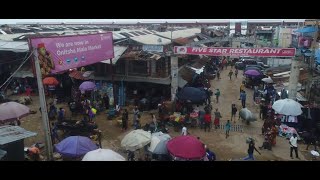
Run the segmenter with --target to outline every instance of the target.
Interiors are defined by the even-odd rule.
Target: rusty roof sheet
[[[174,42],[181,45],[185,45],[189,43],[191,42],[189,41],[192,41],[187,38],[178,38],[174,40]]]

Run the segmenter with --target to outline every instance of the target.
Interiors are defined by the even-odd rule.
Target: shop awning
[[[121,46],[114,46],[114,58],[112,58],[112,64],[116,64],[116,63],[118,60],[127,49],[127,47]],[[100,62],[105,63],[110,64],[110,60],[105,60]]]
[[[13,126],[8,125],[4,126],[1,126],[0,129],[0,145],[3,145],[20,140],[30,137],[38,135],[36,134],[38,133],[31,132],[24,129],[18,126]]]
[[[26,42],[10,41],[0,41],[0,51],[4,51],[21,52],[28,52],[29,50],[28,43]]]
[[[13,75],[13,77],[20,78],[24,78],[29,77],[33,78],[34,76],[31,70],[29,71],[19,71]]]
[[[319,30],[315,27],[303,27],[305,28],[301,28],[294,31],[294,32],[305,33],[310,33],[318,31]]]

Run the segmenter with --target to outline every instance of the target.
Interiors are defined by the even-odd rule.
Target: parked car
[[[262,62],[257,62],[257,64],[264,68],[269,68],[270,66],[265,64]]]
[[[248,68],[253,67],[257,68],[262,71],[266,70],[265,69],[265,68],[259,65],[246,65],[245,70],[245,72]]]
[[[257,65],[257,61],[253,60],[245,59],[247,60],[243,60],[239,62],[236,62],[235,67],[240,70],[246,69],[244,68],[248,65]]]

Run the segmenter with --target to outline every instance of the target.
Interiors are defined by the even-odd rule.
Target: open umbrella
[[[202,160],[206,155],[206,151],[203,143],[199,141],[196,137],[192,136],[181,136],[174,138],[169,141],[168,140],[167,147],[168,151],[173,157],[182,159],[187,160]]]
[[[268,78],[264,78],[260,80],[264,82],[267,83],[273,83],[273,81],[270,76]]]
[[[85,155],[82,160],[83,161],[125,161],[125,158],[123,157],[119,154],[109,149],[97,149],[92,151],[91,151],[85,154]]]
[[[47,77],[43,79],[43,84],[46,85],[54,85],[55,86],[59,84],[59,82],[56,78],[52,77]]]
[[[19,103],[13,102],[6,102],[8,103],[4,103],[0,104],[0,122],[5,122],[3,123],[10,122],[11,122],[26,116],[30,113],[30,111],[29,107],[26,106]]]
[[[56,151],[62,155],[63,156],[72,158],[77,157],[83,156],[84,155],[88,152],[98,149],[97,145],[90,139],[88,137],[78,136],[71,136],[63,140],[59,143],[55,145]]]
[[[248,69],[250,70],[245,71],[245,75],[252,76],[258,76],[262,75],[261,72],[257,71],[259,70],[252,69]]]
[[[242,119],[247,121],[250,122],[258,120],[256,118],[250,110],[246,108],[242,108],[239,113],[239,115]]]
[[[203,102],[208,97],[206,92],[205,91],[198,88],[190,87],[186,87],[182,89],[177,93],[177,96],[179,100],[183,100],[187,101],[188,100],[192,102],[192,103],[196,103]]]
[[[96,86],[94,82],[88,81],[86,81],[82,83],[79,87],[80,91],[82,92],[86,91],[90,91],[94,90]]]
[[[283,99],[275,101],[272,107],[278,114],[288,115],[295,116],[301,115],[302,113],[301,107],[304,107],[301,104],[291,99]]]
[[[132,131],[125,136],[121,142],[121,146],[125,148],[127,150],[134,151],[141,148],[145,146],[151,142],[151,133],[146,131],[140,130],[142,129],[138,129]]]
[[[156,132],[158,133],[153,133],[152,136],[150,146],[148,149],[151,153],[156,154],[166,154],[168,153],[166,145],[167,145],[167,142],[172,138],[169,135],[161,132]]]
[[[248,66],[250,67],[246,67],[244,70],[245,73],[247,70],[258,70],[256,71],[260,72],[260,74],[263,74],[260,68],[253,66]]]

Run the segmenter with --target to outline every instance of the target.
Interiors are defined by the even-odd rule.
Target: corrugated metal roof
[[[150,34],[141,36],[133,37],[131,39],[137,42],[148,45],[166,45],[171,43],[171,40],[169,39],[163,38],[156,35]]]
[[[127,38],[127,37],[120,34],[118,33],[120,32],[113,32],[113,38],[114,40],[118,40]]]
[[[201,29],[197,28],[193,28],[191,29],[180,30],[176,31],[172,31],[172,33],[171,35],[171,31],[161,32],[157,32],[156,34],[163,37],[170,39],[172,34],[172,39],[183,38],[185,38],[190,37],[196,35],[196,34],[201,32]]]
[[[0,28],[0,33],[6,35],[8,33],[5,32],[1,29]]]
[[[0,150],[0,161],[5,155],[6,157],[7,152],[1,149]]]
[[[29,51],[29,47],[27,42],[15,41],[0,41],[0,50],[5,51],[22,52],[27,52]]]
[[[126,50],[127,48],[128,47],[120,46],[114,46],[114,58],[112,58],[112,64],[116,64],[116,63],[118,60]],[[105,60],[100,62],[105,63],[110,64],[110,60]]]
[[[12,126],[9,125],[5,126],[0,126],[0,145],[8,144],[8,143],[24,139],[30,137],[38,135],[36,134],[38,133],[31,132],[24,129],[18,126]]]

